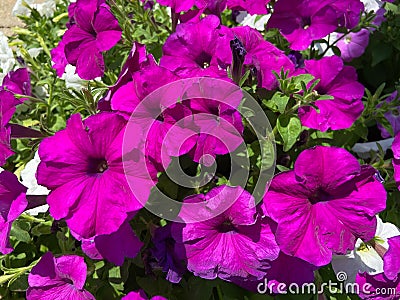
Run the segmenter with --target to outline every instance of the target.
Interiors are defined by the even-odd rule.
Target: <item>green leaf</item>
[[[19,221],[15,221],[12,226],[10,233],[10,236],[17,238],[15,239],[22,242],[29,243],[31,240],[29,233],[27,232],[26,228],[23,229],[24,225],[24,223]]]
[[[302,128],[301,123],[297,116],[292,116],[280,115],[277,121],[277,126],[279,133],[284,141],[284,145],[283,149],[285,152],[291,149],[294,144],[296,143],[297,139],[301,132]]]
[[[304,82],[305,86],[315,78],[311,75],[309,74],[302,74],[291,78],[292,80],[293,85],[294,83],[295,88],[299,90],[302,89],[302,83],[300,82]]]
[[[288,102],[290,98],[289,97],[289,96],[282,94],[284,93],[278,92],[274,94],[271,100],[276,106],[278,110],[281,114],[283,114],[286,108]]]

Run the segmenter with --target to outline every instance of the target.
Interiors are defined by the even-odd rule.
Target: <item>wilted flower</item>
[[[26,293],[27,300],[52,300],[56,299],[77,300],[95,300],[94,296],[83,288],[86,280],[87,268],[83,257],[72,255],[66,255],[56,258],[55,258],[51,252],[47,252],[33,268],[28,277],[29,288]]]
[[[357,238],[367,241],[371,240],[374,236],[376,228],[376,214],[386,208],[386,192],[383,186],[375,177],[376,170],[369,166],[361,166],[355,157],[342,148],[318,146],[304,151],[298,156],[293,170],[280,173],[273,178],[271,185],[264,199],[264,207],[269,216],[278,224],[276,235],[277,242],[283,252],[289,255],[298,257],[317,266],[327,265],[332,260],[332,254],[346,254],[348,250],[354,249]]]

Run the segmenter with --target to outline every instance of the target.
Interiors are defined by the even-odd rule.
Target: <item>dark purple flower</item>
[[[127,213],[139,210],[142,206],[134,196],[127,181],[131,176],[135,176],[136,191],[140,193],[143,198],[147,198],[154,183],[146,172],[144,179],[137,174],[140,170],[135,170],[135,161],[127,161],[132,164],[132,168],[126,167],[125,160],[123,165],[123,157],[122,146],[126,123],[125,118],[113,113],[104,112],[87,118],[83,123],[79,115],[72,115],[68,121],[66,129],[59,131],[53,136],[42,141],[39,148],[39,154],[41,161],[37,173],[38,183],[52,190],[47,199],[51,215],[58,220],[64,218],[71,230],[83,238],[87,239],[99,235],[110,234],[118,230],[127,217]],[[138,161],[143,158],[138,154]]]
[[[9,241],[9,236],[13,221],[17,219],[21,213],[25,210],[28,204],[26,197],[27,188],[22,185],[18,180],[16,176],[12,173],[7,171],[2,171],[0,174],[0,252],[5,255],[13,251]]]
[[[105,67],[102,52],[109,50],[117,44],[121,37],[122,31],[118,24],[118,20],[113,16],[108,5],[106,5],[104,0],[93,1],[91,0],[78,0],[74,9],[73,17],[74,23],[65,33],[61,42],[53,53],[53,59],[56,64],[56,71],[60,73],[65,62],[62,63],[63,58],[62,51],[63,46],[66,61],[70,64],[76,66],[78,75],[83,79],[90,80],[103,75]]]
[[[329,95],[334,98],[331,100],[318,100],[312,103],[313,106],[303,106],[299,108],[299,116],[301,121],[304,126],[322,131],[330,129],[337,130],[349,128],[358,118],[361,114],[364,108],[362,101],[364,90],[364,86],[357,81],[357,74],[355,68],[350,66],[344,66],[343,61],[338,56],[325,57],[319,60],[305,60],[305,70],[316,78],[321,80],[315,88],[319,95]]]
[[[338,33],[337,38],[341,38],[336,45],[341,51],[341,57],[345,62],[349,62],[355,58],[360,57],[364,52],[369,42],[369,36],[370,32],[366,29],[362,29],[361,31],[353,33],[348,34],[343,38],[340,37],[344,36]]]
[[[329,0],[314,1],[310,0],[278,0],[274,7],[274,11],[267,24],[267,28],[278,28],[284,37],[289,41],[291,50],[304,50],[308,48],[312,41],[320,39],[332,32],[338,27],[338,19],[336,10],[330,5],[333,2]]]
[[[398,109],[394,109],[396,110],[392,110],[385,112],[384,116],[389,122],[392,127],[394,136],[396,136],[399,131],[400,133],[400,110]],[[381,132],[381,136],[384,138],[388,138],[392,136],[391,135],[382,125],[378,123],[377,125]],[[390,103],[394,101],[398,100],[398,92],[394,91],[389,97],[385,99],[385,102]],[[378,107],[382,104],[380,104],[376,107]]]
[[[27,300],[52,300],[56,299],[75,300],[95,300],[94,296],[83,288],[86,280],[87,267],[84,261],[84,258],[76,255],[66,255],[56,258],[55,258],[51,252],[47,252],[33,268],[28,277],[29,288],[26,293]]]
[[[216,54],[220,47],[224,47],[229,54],[231,50],[229,46],[230,40],[228,36],[228,29],[225,27],[220,27],[220,21],[218,17],[210,15],[196,23],[187,23],[178,25],[176,32],[169,36],[163,47],[163,55],[160,61],[160,65],[174,72],[183,77],[209,76],[223,78],[227,77],[226,69],[227,65],[221,65],[219,60]]]
[[[300,52],[298,51],[293,51],[293,50],[289,52],[288,56],[289,58],[295,66],[295,69],[302,68],[304,68],[304,58]]]
[[[98,235],[89,239],[81,239],[78,235],[74,234],[78,240],[82,240],[82,249],[87,256],[94,260],[105,259],[120,267],[124,262],[125,257],[131,258],[135,258],[140,251],[143,244],[135,234],[127,221],[125,221],[117,231],[106,235]]]
[[[356,282],[360,288],[358,296],[362,299],[388,300],[398,300],[400,297],[400,276],[394,280],[390,280],[382,273],[375,275],[370,275],[367,272],[363,273],[358,273],[356,277]],[[385,291],[385,293],[382,292]]]
[[[185,250],[182,244],[177,243],[171,234],[172,223],[168,223],[166,226],[158,228],[155,231],[152,239],[154,246],[151,250],[152,255],[156,258],[159,264],[167,274],[166,279],[173,283],[179,283],[183,275],[186,271],[186,267],[183,263],[186,257],[185,254]]]
[[[184,245],[187,258],[187,268],[197,276],[207,279],[214,279],[218,277],[227,281],[240,280],[259,280],[263,278],[270,267],[271,261],[277,259],[279,252],[279,248],[275,242],[269,220],[258,215],[253,196],[246,191],[239,187],[230,187],[225,185],[213,189],[205,195],[201,194],[188,197],[184,200],[184,204],[200,204],[199,209],[194,210],[190,207],[184,206],[179,215],[185,223],[184,228],[179,224],[173,224],[173,235],[176,240]],[[194,222],[199,215],[203,218],[208,216],[206,221]],[[230,207],[225,210],[220,208],[227,206],[228,202],[233,203]]]
[[[369,166],[361,166],[355,157],[342,148],[317,146],[317,147],[305,150],[298,157],[294,166],[294,170],[280,173],[273,178],[271,185],[264,199],[264,207],[266,212],[278,225],[276,233],[276,240],[282,251],[289,255],[297,257],[317,266],[322,266],[327,264],[331,261],[333,253],[344,254],[349,250],[353,249],[357,238],[369,241],[374,237],[376,226],[376,214],[384,210],[386,205],[386,192],[382,184],[375,179],[376,170]]]

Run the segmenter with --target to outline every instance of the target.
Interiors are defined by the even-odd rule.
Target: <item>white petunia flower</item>
[[[364,4],[365,10],[366,12],[375,11],[375,12],[380,8],[382,7],[384,2],[379,0],[362,0],[360,1]]]
[[[28,188],[27,195],[48,195],[50,191],[46,188],[40,185],[38,185],[36,178],[36,174],[38,166],[40,162],[40,158],[38,154],[38,152],[36,152],[34,158],[26,164],[25,168],[21,172],[21,180],[22,184],[26,186]]]
[[[12,11],[12,15],[16,16],[21,15],[26,16],[30,16],[30,10],[23,4],[25,3],[31,7],[37,10],[41,16],[51,17],[53,16],[56,9],[56,4],[59,3],[59,0],[48,0],[44,2],[40,3],[36,3],[35,0],[17,0],[14,6]]]
[[[247,14],[246,16],[240,24],[240,25],[244,26],[248,26],[255,29],[259,31],[263,31],[265,30],[265,26],[267,23],[271,15],[270,14],[261,16],[257,15],[253,15]]]
[[[379,149],[377,145],[378,143],[382,148],[385,153],[391,146],[393,142],[394,138],[390,138],[384,140],[372,142],[362,143],[357,143],[353,146],[352,151],[356,153],[361,158],[366,159],[370,157],[370,151],[377,152],[379,152]]]
[[[347,278],[346,282],[350,283],[354,283],[358,272],[366,272],[371,275],[375,275],[383,272],[383,260],[374,247],[368,244],[362,242],[359,238],[356,242],[355,249],[346,255],[334,255],[332,259],[332,266],[335,273],[344,272],[347,274]],[[387,250],[389,247],[387,240],[392,237],[400,235],[400,230],[394,225],[390,223],[383,223],[381,219],[377,215],[377,227],[374,240],[378,247],[383,248]]]
[[[8,39],[4,34],[4,33],[0,31],[0,66],[1,70],[0,75],[0,84],[2,84],[3,79],[6,75],[8,72],[12,71],[16,62],[11,48],[9,47],[8,43]]]
[[[66,86],[67,88],[71,88],[77,90],[81,90],[86,85],[84,80],[81,79],[76,73],[76,67],[69,64],[68,64],[65,69],[65,71],[61,78],[65,80]]]

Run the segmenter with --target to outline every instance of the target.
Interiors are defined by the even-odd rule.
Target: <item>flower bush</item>
[[[17,0],[13,12],[23,23],[9,38],[0,32],[0,284],[0,299],[178,299],[361,299],[400,299],[400,104],[398,94],[400,83],[400,1],[356,0],[277,0],[273,1],[229,0],[45,0]]]

